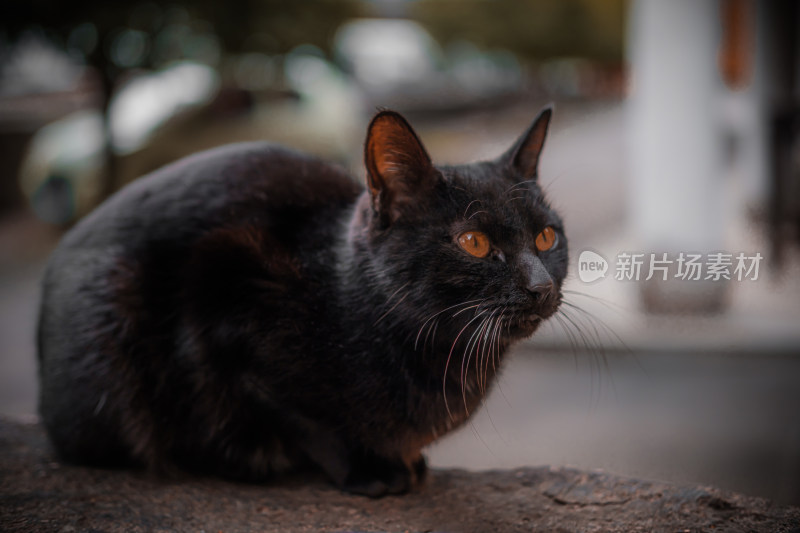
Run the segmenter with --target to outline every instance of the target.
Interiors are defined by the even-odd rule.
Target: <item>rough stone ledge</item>
[[[518,531],[603,532],[663,531],[667,532],[738,531],[800,532],[800,508],[773,505],[769,501],[705,487],[682,487],[566,468],[530,468],[472,473],[458,470],[433,470],[425,488],[413,494],[376,500],[343,494],[319,479],[290,479],[275,485],[238,484],[215,479],[188,477],[163,481],[136,472],[91,469],[61,465],[54,460],[41,426],[0,420],[0,531],[109,532],[113,531],[298,532],[324,531],[341,532],[514,532]]]

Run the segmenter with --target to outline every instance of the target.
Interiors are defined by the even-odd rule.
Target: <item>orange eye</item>
[[[461,234],[458,238],[458,243],[466,252],[475,257],[484,258],[489,254],[490,248],[489,238],[483,233],[474,231],[470,231]]]
[[[555,245],[556,240],[556,236],[555,232],[552,227],[548,226],[537,235],[535,241],[535,245],[538,250],[542,252],[549,250]]]

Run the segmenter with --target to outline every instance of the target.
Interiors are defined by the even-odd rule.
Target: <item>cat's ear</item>
[[[519,138],[509,151],[501,157],[525,179],[535,179],[538,174],[538,165],[541,152],[543,148],[553,111],[553,105],[551,104],[542,109],[526,132]]]
[[[402,116],[393,111],[382,111],[375,116],[369,125],[365,145],[365,164],[367,172],[367,185],[371,195],[373,207],[384,222],[391,223],[399,217],[404,208],[415,203],[421,194],[427,192],[435,181],[436,173],[430,158],[415,132]]]

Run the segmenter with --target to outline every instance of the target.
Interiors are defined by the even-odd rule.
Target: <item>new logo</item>
[[[579,255],[578,266],[578,274],[581,281],[589,283],[605,277],[609,267],[607,260],[597,253],[590,250],[585,250]]]

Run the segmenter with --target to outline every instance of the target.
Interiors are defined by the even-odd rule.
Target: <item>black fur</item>
[[[420,448],[462,423],[481,402],[509,343],[532,334],[540,322],[556,311],[567,266],[566,241],[560,219],[548,206],[536,181],[536,163],[550,116],[548,108],[510,151],[495,161],[435,168],[413,131],[398,114],[383,111],[372,121],[366,145],[367,191],[335,166],[277,146],[259,143],[226,146],[184,159],[140,179],[116,194],[69,232],[52,255],[45,276],[38,337],[41,385],[40,412],[57,451],[67,461],[99,465],[137,465],[157,469],[181,468],[254,481],[300,465],[316,465],[343,489],[374,496],[407,491],[422,480],[426,466]],[[484,231],[495,247],[489,258],[474,258],[459,247],[457,236],[468,229]],[[547,224],[555,228],[559,241],[549,252],[536,252],[533,239]],[[547,281],[551,291],[538,290]]]

